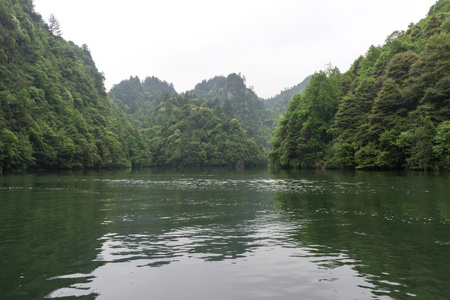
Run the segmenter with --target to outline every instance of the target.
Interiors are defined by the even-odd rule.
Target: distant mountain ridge
[[[131,77],[114,86],[109,93],[110,98],[127,112],[130,119],[142,133],[152,156],[151,165],[160,166],[239,166],[262,165],[267,164],[267,147],[270,137],[263,139],[259,130],[264,127],[259,122],[261,113],[258,108],[264,110],[261,100],[245,86],[243,79],[238,74],[231,74],[227,77],[217,77],[196,85],[196,89],[179,95],[171,85],[154,77],[149,77],[141,82],[138,77]]]
[[[233,73],[226,76],[217,76],[208,80],[204,80],[196,85],[193,90],[183,93],[204,103],[208,102],[207,106],[212,107],[220,106],[223,111],[228,117],[237,119],[242,127],[249,136],[255,139],[257,143],[266,149],[270,149],[270,143],[271,133],[274,129],[277,121],[272,112],[264,107],[264,101],[258,97],[254,91],[246,86],[245,77],[239,74]],[[161,101],[165,101],[172,96],[180,96],[173,87],[173,85],[154,77],[149,77],[145,80],[141,82],[138,77],[132,77],[119,83],[112,88],[109,93],[109,97],[128,113],[132,114],[138,120],[142,120],[143,116],[151,112]],[[153,87],[151,90],[148,82],[153,82]]]
[[[239,74],[233,73],[226,77],[222,76],[217,76],[208,80],[204,80],[196,86],[191,92],[201,99],[203,98],[217,102],[223,105],[224,112],[235,117],[239,120],[242,126],[251,137],[255,138],[258,144],[263,145],[266,149],[270,148],[270,143],[271,133],[274,129],[277,121],[272,112],[264,107],[264,101],[258,97],[254,91],[246,86],[246,81],[245,77]]]
[[[308,76],[300,83],[267,100],[260,98],[252,89],[247,87],[244,75],[232,73],[227,76],[216,76],[210,79],[206,79],[195,85],[194,89],[190,90],[185,93],[202,100],[208,100],[215,105],[221,105],[224,111],[228,116],[236,118],[247,133],[266,149],[270,149],[271,134],[277,124],[277,120],[287,109],[295,94],[302,93],[312,76]],[[113,101],[126,112],[134,115],[135,120],[139,120],[160,102],[162,98],[178,95],[172,84],[154,77],[148,77],[142,81],[137,77],[131,77],[113,86],[108,94]]]
[[[277,95],[273,97],[269,98],[264,101],[265,107],[273,111],[277,116],[281,116],[285,112],[286,112],[289,105],[289,102],[293,100],[294,96],[303,92],[311,79],[313,75],[309,75],[311,76],[306,77],[302,82],[290,88],[284,90]]]
[[[157,78],[158,77],[147,77],[142,81],[137,77],[131,77],[130,78],[122,81],[112,87],[108,93],[109,98],[114,101],[117,105],[127,113],[132,114],[138,119],[142,119],[142,114],[156,106],[158,99],[161,99],[165,95],[176,95],[177,93],[173,85]]]

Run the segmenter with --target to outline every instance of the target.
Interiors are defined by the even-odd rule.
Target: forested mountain
[[[54,17],[49,27],[42,19],[40,15],[34,12],[32,0],[0,0],[0,170],[70,168],[93,167],[119,167],[130,166],[133,159],[128,145],[131,140],[136,146],[141,137],[130,127],[128,122],[108,99],[103,85],[104,77],[97,69],[87,46],[80,47],[63,39],[60,35],[58,22]],[[144,148],[134,148],[133,153],[146,153]]]
[[[270,111],[265,108],[263,100],[258,97],[252,89],[246,86],[245,77],[234,73],[226,77],[218,76],[208,80],[205,80],[195,86],[193,92],[199,99],[207,99],[218,103],[223,106],[224,112],[229,116],[236,118],[241,124],[249,136],[254,138],[258,144],[263,146],[265,149],[269,149],[271,136],[277,121],[275,115]]]
[[[223,110],[221,106],[208,100],[201,100],[190,94],[184,94],[165,98],[158,100],[158,106],[147,115],[142,126],[142,134],[150,147],[153,158],[152,165],[157,166],[238,166],[236,167],[266,165],[267,161],[264,148],[257,144],[253,138],[249,137],[240,125],[238,120],[227,115]]]
[[[358,58],[347,73],[341,74],[338,69],[334,68],[314,74],[308,86],[302,95],[296,95],[282,119],[273,139],[273,149],[270,155],[272,165],[286,168],[319,167],[368,168],[391,169],[395,168],[430,169],[450,169],[450,0],[440,0],[430,10],[427,17],[416,24],[411,24],[406,32],[397,30],[389,36],[382,47],[371,46],[365,55]]]
[[[286,112],[289,105],[289,102],[293,100],[294,96],[303,92],[306,87],[311,79],[312,76],[308,76],[300,83],[291,88],[286,89],[275,96],[264,101],[265,107],[270,110],[274,112],[276,116],[280,117]]]
[[[110,98],[126,111],[129,117],[140,131],[151,152],[151,166],[239,166],[262,165],[267,164],[265,147],[269,140],[269,128],[266,137],[262,138],[259,134],[261,126],[253,123],[259,120],[259,115],[255,114],[260,107],[261,102],[251,90],[247,89],[241,77],[235,74],[231,74],[227,77],[217,77],[207,83],[207,87],[199,90],[200,98],[192,91],[181,95],[177,94],[172,85],[153,77],[146,79],[142,82],[136,77],[125,80],[113,87],[109,93]],[[239,118],[250,116],[254,119],[243,119],[254,134],[242,128]],[[205,85],[206,81],[196,86]]]
[[[137,77],[131,77],[127,80],[124,80],[118,84],[113,86],[109,92],[108,95],[114,102],[128,114],[133,114],[135,117],[142,118],[146,113],[157,105],[157,101],[165,95],[177,95],[173,85],[152,76],[153,77],[147,77],[143,82]]]

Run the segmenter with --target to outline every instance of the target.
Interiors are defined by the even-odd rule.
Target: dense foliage
[[[336,68],[314,74],[303,95],[297,95],[291,103],[286,114],[281,120],[273,140],[273,149],[270,155],[272,165],[287,168],[319,167],[370,168],[391,169],[395,168],[442,169],[450,170],[450,0],[440,0],[430,10],[428,17],[415,24],[411,24],[406,32],[397,31],[390,35],[382,47],[371,46],[365,55],[356,60],[349,71],[342,75]]]
[[[241,124],[249,136],[254,138],[257,143],[266,149],[270,149],[270,140],[277,121],[275,115],[269,110],[265,108],[263,100],[259,98],[251,88],[247,88],[245,77],[239,74],[232,73],[226,77],[218,76],[211,79],[202,81],[201,83],[197,84],[192,92],[200,99],[207,99],[218,103],[223,106],[224,111],[228,116],[236,118]]]
[[[137,132],[130,127],[128,122],[108,99],[103,84],[104,76],[97,70],[87,46],[79,47],[52,32],[39,15],[34,12],[32,1],[0,0],[0,170],[70,168],[93,167],[122,167],[131,165],[132,157],[127,141],[135,141],[140,139]],[[146,149],[132,149],[136,153]]]
[[[167,94],[169,95],[173,95],[177,94],[172,83],[170,84],[155,77],[147,77],[142,83],[139,77],[131,77],[127,80],[124,80],[118,84],[113,86],[108,95],[117,105],[127,113],[140,120],[159,103],[156,102]]]
[[[247,134],[233,114],[233,110],[228,100],[227,104],[215,97],[210,101],[208,95],[201,94],[205,97],[199,100],[196,95],[189,93],[178,95],[171,85],[154,77],[148,78],[141,82],[137,77],[133,77],[114,86],[109,93],[110,98],[126,111],[143,136],[152,156],[150,166],[240,166],[263,165],[267,164],[264,146],[256,143],[255,139]],[[223,92],[220,87],[214,86],[209,92],[219,94]],[[243,84],[240,88],[245,92],[246,88]],[[238,77],[238,81],[242,82],[242,78]],[[233,74],[228,77],[238,76]]]
[[[207,100],[200,100],[189,94],[173,96],[165,99],[149,114],[143,125],[143,134],[148,141],[153,158],[152,165],[159,166],[235,166],[239,167],[263,165],[267,163],[264,149],[257,144],[254,139],[249,137],[240,125],[239,121],[226,115],[221,106]]]

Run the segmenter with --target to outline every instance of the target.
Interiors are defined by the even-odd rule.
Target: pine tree
[[[59,22],[54,15],[55,14],[51,14],[49,18],[49,29],[52,34],[57,36],[61,36],[62,34],[62,32],[60,28],[60,24]]]

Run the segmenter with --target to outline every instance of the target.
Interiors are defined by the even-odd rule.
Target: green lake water
[[[411,172],[270,171],[266,170],[147,170],[72,172],[0,175],[0,299],[301,299],[448,299],[450,284],[450,176],[446,174]]]

